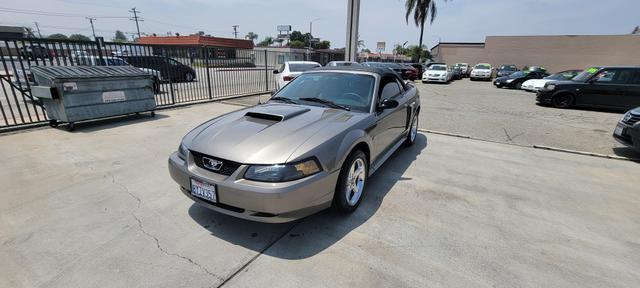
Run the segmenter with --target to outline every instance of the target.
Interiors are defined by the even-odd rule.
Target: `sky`
[[[55,33],[91,35],[91,27],[85,16],[95,17],[96,34],[110,41],[116,29],[131,33],[136,31],[135,23],[129,20],[131,7],[136,7],[144,21],[140,23],[140,32],[164,35],[169,32],[185,35],[201,31],[219,37],[233,37],[232,25],[238,25],[239,38],[251,31],[258,34],[260,40],[267,36],[275,36],[277,25],[292,25],[294,30],[309,32],[309,20],[318,19],[313,22],[313,33],[315,37],[331,41],[333,49],[344,47],[346,28],[347,0],[183,0],[145,0],[135,1],[113,0],[0,0],[0,25],[17,25],[34,27],[37,21],[43,35]],[[640,21],[637,13],[640,9],[640,0],[448,0],[436,0],[439,11],[434,23],[425,28],[425,45],[432,46],[440,42],[483,42],[486,36],[501,35],[558,35],[629,34]],[[414,23],[405,21],[404,0],[361,0],[360,27],[360,36],[368,49],[375,50],[376,42],[383,41],[387,44],[386,52],[390,52],[394,43],[418,44],[419,30]],[[7,9],[35,10],[45,12],[40,15],[9,13]]]

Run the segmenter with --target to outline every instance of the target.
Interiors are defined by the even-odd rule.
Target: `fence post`
[[[163,52],[165,61],[166,62],[162,64],[168,69],[166,69],[169,75],[168,74],[169,82],[169,87],[171,92],[171,96],[172,104],[176,104],[175,94],[174,91],[173,86],[173,82],[171,70],[172,70],[170,66],[169,68],[169,55],[168,48],[163,48]]]
[[[264,52],[265,70],[265,92],[267,92],[269,91],[268,70],[268,52],[265,48]]]
[[[207,77],[207,83],[209,99],[211,99],[213,98],[212,91],[211,81],[209,65],[209,50],[207,46],[204,46],[203,48],[204,50],[206,75]]]

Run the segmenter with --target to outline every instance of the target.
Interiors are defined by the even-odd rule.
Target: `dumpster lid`
[[[133,66],[35,66],[30,68],[32,72],[51,80],[58,79],[81,78],[101,78],[120,77],[143,76],[149,76],[151,74]]]

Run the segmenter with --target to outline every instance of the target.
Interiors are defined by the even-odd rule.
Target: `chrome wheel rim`
[[[352,164],[349,170],[348,177],[346,183],[346,197],[347,203],[351,206],[356,205],[361,197],[364,188],[364,184],[366,179],[366,172],[365,163],[363,159],[357,158]]]
[[[416,139],[418,128],[418,117],[416,113],[416,117],[415,115],[411,125],[410,138],[411,142],[412,142]]]

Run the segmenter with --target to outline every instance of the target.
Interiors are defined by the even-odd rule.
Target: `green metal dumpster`
[[[43,104],[50,120],[50,126],[55,127],[61,122],[69,122],[68,129],[73,130],[75,121],[80,121],[150,111],[152,116],[155,116],[156,103],[153,91],[153,79],[151,75],[134,67],[120,66],[97,67],[87,66],[40,66],[31,68],[37,86],[31,86],[32,95],[39,98]]]

